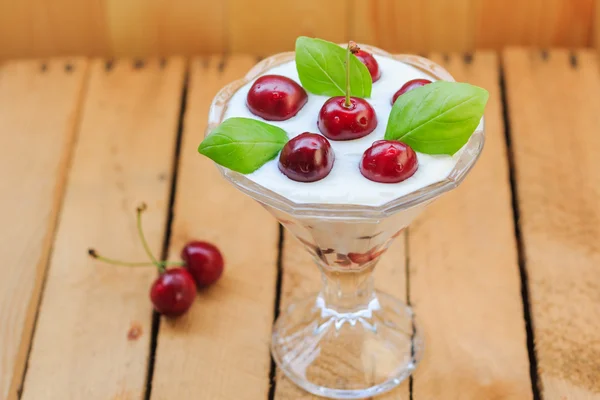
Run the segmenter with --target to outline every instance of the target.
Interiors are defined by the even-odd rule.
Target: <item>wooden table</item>
[[[0,67],[0,183],[2,190],[0,252],[3,262],[0,284],[0,399],[224,399],[309,399],[275,370],[268,351],[273,316],[293,298],[317,289],[319,278],[307,255],[258,204],[229,185],[196,149],[203,136],[209,103],[220,87],[245,73],[257,60],[251,56],[232,55],[191,59],[91,60],[79,58],[4,62]],[[459,78],[487,88],[491,94],[487,112],[487,144],[481,160],[461,188],[439,200],[395,243],[378,268],[380,286],[414,305],[426,336],[426,356],[413,378],[382,399],[516,399],[572,400],[600,398],[600,70],[595,52],[579,51],[510,49],[500,54],[481,52],[471,55],[431,55]],[[101,265],[87,258],[86,249],[91,246],[124,259],[144,259],[135,231],[134,208],[142,200],[150,205],[145,225],[153,251],[175,260],[187,239],[198,238],[216,242],[227,257],[226,275],[215,287],[201,292],[189,315],[174,321],[154,317],[147,293],[156,271]]]

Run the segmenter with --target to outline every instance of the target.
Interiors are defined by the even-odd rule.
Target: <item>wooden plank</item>
[[[537,46],[556,47],[579,47],[590,46],[593,27],[594,3],[597,0],[544,0],[542,10],[540,25],[539,39],[535,41]],[[509,44],[505,42],[505,46]]]
[[[500,49],[508,45],[530,45],[540,47],[562,46],[567,47],[581,47],[591,45],[593,25],[594,5],[595,0],[530,0],[526,1],[512,0],[488,0],[474,2],[477,25],[475,44],[477,48],[489,48]]]
[[[294,50],[296,38],[301,35],[317,37],[336,42],[343,42],[348,40],[348,21],[349,3],[344,0],[307,0],[297,1],[263,0],[259,2],[252,2],[245,0],[229,0],[229,5],[227,11],[228,43],[228,49],[233,52],[250,53],[265,56],[278,52]]]
[[[75,134],[80,102],[87,70],[87,61],[82,59],[54,59],[44,64],[40,61],[8,62],[0,66],[0,189],[3,195],[0,217],[5,229],[0,230],[0,257],[6,261],[2,268],[3,276],[0,282],[0,399],[16,399],[21,382],[48,259],[57,216],[64,191],[64,184]]]
[[[364,43],[372,44],[391,52],[402,52],[406,53],[432,51],[458,51],[471,50],[473,46],[475,22],[473,18],[472,5],[473,0],[424,0],[418,1],[376,0],[369,1],[353,0],[351,11],[350,33],[354,40]]]
[[[286,231],[282,257],[282,263],[281,310],[285,309],[292,301],[300,299],[320,290],[321,280],[319,271],[302,244]],[[406,273],[405,237],[403,233],[394,242],[382,258],[375,270],[375,282],[377,289],[387,292],[404,301],[406,300]],[[275,395],[275,400],[316,400],[322,398],[309,394],[298,387],[278,370],[277,375]],[[382,400],[407,400],[409,396],[409,383],[407,379],[397,388],[387,394],[377,397]]]
[[[170,181],[184,72],[184,62],[180,59],[169,59],[163,67],[156,59],[136,68],[130,60],[118,60],[108,71],[103,61],[97,60],[93,63],[80,129],[66,192],[26,377],[22,399],[140,399],[144,394],[151,327],[151,304],[148,297],[149,287],[157,272],[151,268],[131,268],[100,265],[87,257],[87,248],[92,246],[123,259],[146,259],[137,238],[134,211],[139,201],[147,201],[150,210],[145,221],[145,230],[154,253],[161,253],[170,192]],[[138,338],[127,338],[131,329],[142,331]]]
[[[225,44],[225,1],[199,0],[174,0],[166,2],[161,0],[96,0],[90,1],[68,0],[19,0],[19,1],[0,1],[0,58],[81,54],[93,56],[135,56],[192,54],[223,51]]]
[[[0,58],[32,57],[42,57],[79,54],[88,55],[95,55],[106,54],[109,50],[111,45],[106,30],[106,13],[103,1],[54,0],[50,1],[42,0],[21,0],[17,1],[0,1]]]
[[[201,291],[197,302],[186,316],[174,321],[161,320],[152,393],[152,399],[266,399],[269,388],[269,346],[276,290],[278,242],[279,238],[277,223],[259,204],[236,189],[222,177],[211,161],[199,155],[196,150],[206,128],[209,105],[217,91],[226,84],[243,76],[256,61],[253,57],[238,56],[227,59],[223,65],[220,58],[196,59],[192,62],[189,97],[179,170],[170,253],[172,259],[176,259],[185,243],[191,239],[209,240],[219,246],[225,257],[225,273],[221,280],[210,289]]]
[[[462,56],[453,55],[445,65],[457,80],[469,82],[487,88],[491,94],[486,114],[486,147],[479,162],[461,187],[433,203],[409,229],[409,259],[410,299],[425,334],[425,356],[414,377],[413,396],[414,400],[437,399],[532,399],[520,284],[517,250],[516,246],[500,96],[498,58],[494,53],[477,53],[468,65]],[[434,56],[434,60],[443,63],[442,57]]]
[[[106,0],[106,8],[108,32],[111,45],[111,53],[120,56],[139,56],[181,54],[190,55],[209,52],[223,52],[225,44],[225,1],[201,0],[176,0],[172,1],[152,0]]]
[[[264,55],[292,49],[295,38],[302,34],[317,36],[336,41],[345,41],[349,38],[382,47],[390,51],[414,52],[439,51],[464,51],[482,47],[499,49],[507,45],[558,46],[590,46],[594,41],[598,11],[597,0],[373,0],[369,1],[357,0],[308,0],[297,2],[271,0],[256,2],[241,0],[218,1],[204,0],[104,0],[83,1],[74,0],[8,0],[0,2],[0,58],[78,54],[102,56],[125,55],[134,56],[211,53],[226,50]]]
[[[547,400],[600,399],[600,275],[597,270],[600,263],[600,170],[597,163],[600,146],[598,131],[600,124],[600,79],[597,56],[593,51],[577,51],[574,57],[566,51],[552,51],[547,54],[512,48],[504,53],[510,124],[516,168],[516,180],[521,222],[521,230],[528,277],[535,343],[543,398]]]
[[[592,42],[591,44],[595,49],[600,50],[600,0],[594,0],[594,11],[592,23]]]

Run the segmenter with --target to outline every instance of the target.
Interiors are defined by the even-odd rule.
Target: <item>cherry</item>
[[[395,183],[403,181],[409,178],[415,173],[418,168],[418,162],[416,154],[412,148],[406,144],[396,141],[380,140],[373,143],[373,145],[364,152],[362,160],[360,164],[360,170],[363,176],[372,181],[383,183]]]
[[[351,97],[347,106],[345,97],[339,96],[328,99],[320,110],[318,121],[318,128],[323,135],[332,140],[350,140],[360,138],[365,136],[372,132],[377,126],[377,119],[374,108],[365,100],[360,98]]]
[[[372,54],[360,49],[354,42],[350,42],[350,49],[353,54],[366,66],[370,73],[372,78],[372,81],[375,82],[381,77],[381,72],[378,63]]]
[[[398,97],[407,92],[412,90],[426,85],[432,83],[432,81],[425,79],[414,79],[405,83],[393,96],[392,101],[392,105],[395,103]]]
[[[334,164],[335,156],[330,144],[326,138],[317,134],[305,132],[288,141],[281,152],[278,165],[281,172],[294,181],[303,182],[312,182],[320,180],[326,177],[330,172]]]
[[[184,314],[191,306],[196,295],[196,285],[192,276],[185,268],[180,267],[167,270],[160,274],[151,287],[150,297],[155,309],[161,314],[170,317],[175,317]]]
[[[308,96],[305,90],[297,83],[291,79],[280,75],[266,75],[257,79],[251,87],[247,95],[247,106],[252,113],[265,119],[271,121],[281,121],[286,120],[296,115],[299,111],[308,101]]]
[[[374,109],[366,100],[350,96],[350,54],[357,49],[355,42],[350,42],[347,49],[346,56],[346,92],[345,97],[339,96],[330,98],[325,102],[320,111],[317,123],[320,131],[323,135],[332,140],[350,140],[360,138],[365,136],[372,132],[377,126],[377,117]]]
[[[181,257],[186,264],[187,269],[193,277],[198,287],[205,287],[210,285],[217,281],[222,274],[224,266],[223,256],[217,247],[209,243],[200,241],[191,241],[186,244],[182,250]]]

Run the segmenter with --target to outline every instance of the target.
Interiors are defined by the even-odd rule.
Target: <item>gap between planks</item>
[[[64,192],[67,173],[75,140],[80,100],[84,90],[88,62],[80,58],[44,60],[13,61],[0,64],[0,130],[6,133],[0,137],[2,155],[1,162],[5,176],[1,180],[3,193],[11,193],[3,198],[2,218],[8,237],[0,233],[0,254],[7,263],[0,288],[0,398],[13,400],[19,396],[42,292],[53,239]]]
[[[80,92],[77,98],[77,110],[74,116],[73,128],[73,140],[68,150],[68,154],[66,158],[66,165],[64,173],[59,179],[57,185],[61,188],[60,197],[57,201],[58,207],[58,211],[52,223],[52,230],[49,240],[51,246],[54,242],[64,198],[68,176],[71,170],[73,153],[77,142],[78,135],[78,131],[81,121],[81,106],[86,96],[89,79],[89,59],[81,59],[74,63],[69,59],[64,66],[65,73],[70,74],[82,66],[76,64],[84,64],[84,70]],[[33,325],[30,336],[22,339],[27,341],[27,353],[25,357],[25,366],[20,378],[18,396],[21,397],[25,378],[27,373],[28,362],[36,329],[39,312],[44,292],[49,264],[52,254],[53,247],[51,247],[45,261],[44,269],[41,278],[42,282],[35,308],[35,314],[33,317]],[[42,62],[40,68],[43,73],[47,72],[50,67],[48,62]]]
[[[541,394],[538,370],[537,356],[535,352],[535,346],[529,289],[529,281],[525,263],[525,255],[523,247],[523,242],[520,224],[520,211],[517,193],[518,189],[515,174],[515,165],[513,144],[511,138],[511,131],[508,100],[506,90],[506,82],[505,71],[502,65],[500,67],[500,85],[502,97],[503,116],[503,120],[505,128],[505,137],[510,175],[511,197],[515,234],[518,256],[519,271],[521,282],[521,294],[523,301],[523,311],[527,342],[527,348],[529,360],[529,370],[533,400],[541,400]]]
[[[180,108],[177,125],[177,130],[171,177],[171,185],[169,201],[167,211],[168,211],[165,228],[165,232],[161,254],[161,260],[168,260],[174,213],[174,208],[179,172],[181,149],[184,125],[184,120],[187,108],[187,101],[189,82],[189,63],[186,63],[185,75],[183,81],[183,87],[181,93]],[[160,328],[160,315],[154,310],[152,314],[152,318],[150,346],[148,361],[148,369],[146,377],[146,385],[144,399],[147,400],[151,399],[152,384],[158,336]]]
[[[278,249],[280,238],[277,222],[255,201],[241,193],[222,177],[211,161],[198,155],[196,148],[202,139],[207,122],[208,108],[215,94],[226,84],[243,76],[256,62],[251,56],[232,56],[224,60],[218,56],[193,60],[190,69],[190,82],[183,138],[170,248],[171,259],[177,257],[182,246],[192,238],[211,241],[222,249],[225,259],[225,273],[216,285],[200,292],[196,303],[185,317],[172,321],[162,319],[159,331],[151,399],[193,398],[222,399],[264,399],[268,396],[270,359],[269,346],[276,294]]]
[[[283,225],[279,224],[279,240],[278,247],[277,270],[276,293],[274,304],[273,323],[274,324],[280,314],[283,271],[283,255],[285,243],[285,230]],[[273,400],[275,395],[277,374],[277,367],[275,361],[271,355],[271,360],[269,374],[269,387],[268,400]]]
[[[541,394],[544,400],[580,400],[600,399],[600,275],[597,268],[600,263],[600,214],[597,206],[600,201],[600,174],[597,163],[600,141],[597,130],[600,125],[600,79],[597,54],[590,50],[553,50],[544,52],[521,49],[509,49],[504,52],[504,64],[515,169],[515,177],[525,264],[529,286],[529,296]]]
[[[486,146],[478,163],[460,187],[435,201],[409,229],[410,263],[410,298],[425,335],[425,359],[413,375],[413,399],[445,398],[478,399],[496,398],[521,400],[532,397],[528,372],[528,363],[518,268],[518,259],[514,233],[507,158],[505,145],[499,82],[499,61],[495,53],[479,52],[473,54],[432,55],[432,59],[442,64],[460,81],[465,81],[487,88],[491,95],[486,111]]]
[[[169,176],[174,149],[177,118],[185,64],[182,59],[172,58],[163,62],[159,60],[122,60],[112,63],[96,60],[92,64],[87,95],[84,102],[78,141],[75,150],[44,293],[24,384],[23,399],[55,398],[139,398],[144,394],[150,337],[151,305],[148,300],[148,288],[156,273],[151,269],[133,269],[99,265],[87,257],[86,248],[96,244],[102,252],[112,253],[121,258],[143,259],[145,253],[139,248],[135,225],[134,210],[138,202],[145,201],[150,205],[144,224],[151,248],[158,254],[164,237],[166,210],[170,187]]]

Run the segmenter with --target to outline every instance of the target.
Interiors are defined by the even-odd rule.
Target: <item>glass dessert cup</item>
[[[266,208],[310,253],[322,275],[322,287],[318,293],[295,302],[282,311],[273,328],[271,351],[276,364],[292,381],[305,390],[316,395],[341,399],[357,399],[378,395],[394,388],[410,375],[421,358],[423,350],[423,340],[411,308],[398,299],[375,290],[372,274],[377,263],[392,242],[424,209],[430,202],[459,185],[475,163],[483,147],[484,135],[483,122],[460,152],[456,166],[446,179],[438,182],[379,206],[369,206],[338,204],[314,204],[296,203],[255,183],[243,175],[217,165],[223,176],[240,190],[253,198]],[[207,134],[222,122],[229,100],[237,90],[274,66],[293,60],[294,52],[277,54],[260,62],[245,77],[226,86],[217,94],[211,106]],[[446,70],[427,59],[410,55],[392,55],[374,47],[360,46],[371,53],[397,59],[424,71],[439,80],[454,80]]]

